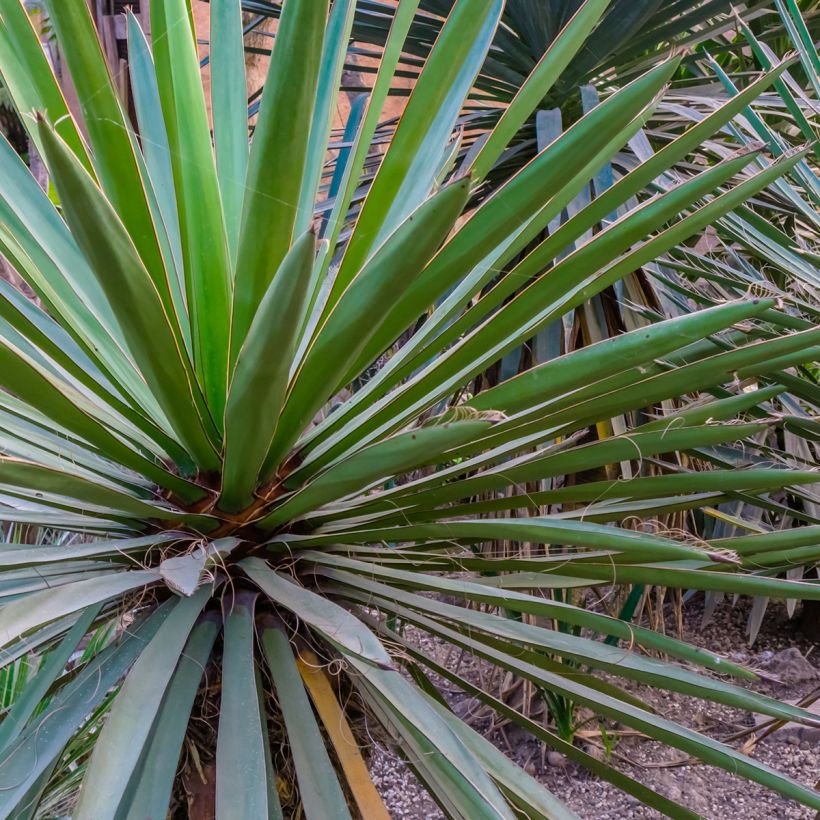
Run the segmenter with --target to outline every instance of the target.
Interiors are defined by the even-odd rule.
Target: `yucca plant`
[[[622,519],[696,506],[729,492],[761,493],[815,482],[815,471],[762,468],[591,481],[529,495],[518,489],[529,482],[652,458],[747,439],[767,428],[768,416],[744,421],[782,388],[766,376],[817,357],[820,330],[785,332],[773,319],[774,300],[745,298],[656,324],[557,358],[474,396],[466,388],[477,374],[591,296],[689,238],[794,167],[806,152],[789,151],[765,168],[741,175],[755,155],[744,148],[641,203],[575,249],[574,241],[702,143],[783,73],[781,64],[642,163],[543,241],[534,239],[654,111],[678,60],[665,60],[594,107],[488,199],[471,196],[604,13],[607,0],[587,0],[525,82],[481,147],[454,168],[452,130],[493,40],[503,3],[467,0],[452,7],[363,203],[357,195],[361,172],[416,6],[413,0],[398,4],[375,83],[331,201],[323,201],[323,172],[355,2],[288,0],[279,24],[267,83],[249,149],[239,0],[212,2],[212,133],[186,0],[152,2],[152,49],[133,18],[128,19],[136,128],[117,98],[84,0],[55,0],[46,5],[82,107],[81,123],[71,116],[20,0],[1,0],[0,72],[49,169],[55,193],[50,199],[7,144],[0,143],[0,248],[40,299],[36,304],[4,284],[0,317],[0,517],[85,535],[63,546],[4,545],[0,553],[0,641],[5,665],[33,651],[75,645],[104,619],[120,614],[120,635],[76,675],[50,663],[31,682],[49,703],[5,729],[0,756],[0,817],[32,817],[49,797],[51,773],[69,749],[91,748],[73,818],[162,818],[188,794],[190,817],[388,817],[365,768],[344,703],[358,702],[393,742],[446,813],[454,817],[569,817],[573,813],[449,710],[427,674],[437,672],[599,775],[673,817],[693,813],[632,780],[425,656],[412,636],[425,632],[595,712],[819,809],[819,794],[731,748],[655,714],[615,679],[634,681],[816,726],[812,715],[695,668],[751,681],[753,673],[707,651],[542,594],[581,586],[638,583],[817,600],[820,586],[748,573],[764,555],[775,571],[818,542],[817,526],[706,543],[620,528]],[[599,440],[589,434],[599,420],[718,385],[728,392]],[[520,557],[494,558],[493,543],[517,543]],[[500,611],[544,618],[554,629],[495,614]],[[497,271],[526,251],[496,287]],[[507,497],[481,501],[482,493],[508,488]]]

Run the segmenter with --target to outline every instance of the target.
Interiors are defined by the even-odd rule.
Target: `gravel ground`
[[[641,738],[622,738],[615,747],[611,763],[625,773],[710,820],[810,820],[816,813],[768,790],[715,767],[699,764],[675,765],[686,757],[683,753]],[[783,603],[771,603],[754,646],[749,648],[745,632],[750,606],[745,602],[732,606],[727,601],[718,608],[710,625],[703,625],[702,606],[696,599],[686,607],[683,639],[711,649],[760,671],[766,678],[752,687],[758,691],[794,702],[815,690],[820,682],[820,646],[806,638],[795,619],[789,620]],[[515,726],[496,728],[477,702],[440,680],[436,683],[460,716],[470,715],[472,725],[499,746],[585,820],[626,820],[630,818],[658,818],[663,816],[545,747]],[[753,725],[753,717],[741,711],[672,693],[664,693],[629,683],[625,687],[655,707],[660,714],[720,740]],[[752,757],[811,787],[820,779],[820,731],[791,725],[763,739],[747,751]],[[394,818],[437,820],[443,816],[436,804],[429,798],[406,764],[384,745],[376,745],[370,770]],[[448,648],[419,634],[418,643],[440,662],[458,665],[459,674],[474,682],[487,681],[488,666],[470,657],[448,655]],[[583,747],[591,753],[601,755],[601,747],[592,739]]]

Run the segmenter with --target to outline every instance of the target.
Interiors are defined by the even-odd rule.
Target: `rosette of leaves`
[[[673,57],[633,80],[566,130],[488,199],[470,199],[533,107],[549,90],[608,4],[588,0],[561,34],[562,47],[536,66],[481,148],[453,174],[450,135],[499,25],[502,2],[459,2],[443,26],[364,201],[357,195],[363,166],[417,3],[399,4],[360,127],[334,168],[338,180],[329,202],[322,177],[355,3],[287,0],[279,26],[261,107],[248,142],[240,3],[228,0],[211,4],[212,130],[186,1],[152,2],[152,48],[132,17],[128,22],[136,125],[122,111],[84,0],[46,3],[81,105],[78,120],[70,114],[22,5],[6,0],[0,20],[0,71],[51,174],[56,205],[6,143],[0,143],[0,248],[41,300],[36,304],[0,284],[0,477],[3,519],[86,535],[62,545],[4,545],[0,551],[0,637],[5,665],[33,651],[72,651],[87,633],[120,614],[119,636],[76,673],[50,663],[24,686],[4,727],[0,755],[0,815],[34,815],[66,748],[90,748],[73,818],[163,817],[188,794],[192,816],[271,818],[300,809],[308,817],[388,817],[351,735],[344,704],[355,702],[389,736],[446,813],[454,817],[568,817],[572,812],[450,711],[427,675],[442,674],[601,776],[674,817],[692,813],[588,755],[425,656],[412,637],[424,632],[652,737],[820,809],[818,793],[725,745],[653,713],[623,682],[637,682],[811,725],[817,717],[729,681],[755,676],[721,657],[547,594],[580,586],[640,583],[804,599],[820,598],[818,585],[747,573],[763,556],[781,565],[818,538],[816,526],[700,544],[618,526],[625,519],[710,503],[730,492],[758,493],[815,482],[814,471],[758,468],[548,486],[535,496],[518,490],[529,481],[576,474],[594,478],[607,465],[743,440],[765,429],[768,417],[746,419],[781,386],[742,387],[818,354],[820,330],[784,331],[771,321],[772,300],[744,298],[640,329],[552,360],[475,396],[465,390],[476,375],[577,305],[693,235],[794,167],[804,153],[790,150],[763,169],[741,174],[755,155],[747,150],[698,170],[564,254],[574,241],[727,122],[785,70],[778,65],[639,166],[542,242],[533,239],[651,115],[678,63]],[[718,384],[728,394],[596,439],[595,422]],[[350,386],[379,356],[386,362],[359,390]],[[493,543],[520,544],[520,557],[494,557]],[[500,283],[495,273],[527,250]]]

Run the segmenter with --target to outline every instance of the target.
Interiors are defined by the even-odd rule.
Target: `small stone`
[[[455,704],[452,711],[462,720],[466,720],[476,715],[476,714],[482,707],[481,703],[477,698],[471,697],[463,700]]]
[[[556,751],[552,750],[547,752],[546,759],[548,765],[556,767],[565,767],[567,762],[565,756]]]
[[[604,759],[605,755],[604,750],[596,745],[592,744],[584,744],[584,751],[592,757],[600,761]]]
[[[818,672],[796,647],[789,647],[773,655],[761,664],[785,683],[797,683],[814,680],[820,677]]]
[[[680,787],[676,785],[672,785],[667,788],[666,793],[667,798],[676,802],[680,802],[682,795],[682,791]]]

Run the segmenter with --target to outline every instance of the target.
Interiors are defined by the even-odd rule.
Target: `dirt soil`
[[[704,626],[702,604],[697,597],[685,607],[683,639],[749,666],[767,677],[752,685],[752,689],[793,703],[811,694],[820,684],[820,646],[807,638],[796,618],[789,620],[784,603],[771,601],[755,644],[749,648],[746,630],[750,606],[746,600],[733,606],[729,600],[719,605],[710,624]],[[710,820],[810,820],[816,813],[757,785],[712,766],[690,763],[674,765],[686,758],[686,754],[640,737],[621,738],[612,752],[611,763],[625,773]],[[531,773],[584,820],[627,820],[631,818],[658,818],[664,816],[595,777],[514,726],[497,727],[479,703],[447,682],[436,681],[452,708]],[[628,683],[623,687],[641,696],[662,715],[723,741],[756,723],[754,717],[736,709]],[[752,757],[812,788],[820,781],[820,730],[789,725],[755,743],[749,751]],[[400,758],[385,745],[378,745],[372,759],[371,773],[393,818],[436,820],[444,816]],[[488,667],[474,658],[448,654],[448,647],[417,633],[418,642],[426,652],[474,683],[487,680]],[[592,754],[603,755],[602,746],[591,738],[577,742]],[[736,748],[749,739],[732,742]],[[669,635],[675,629],[670,620]]]

